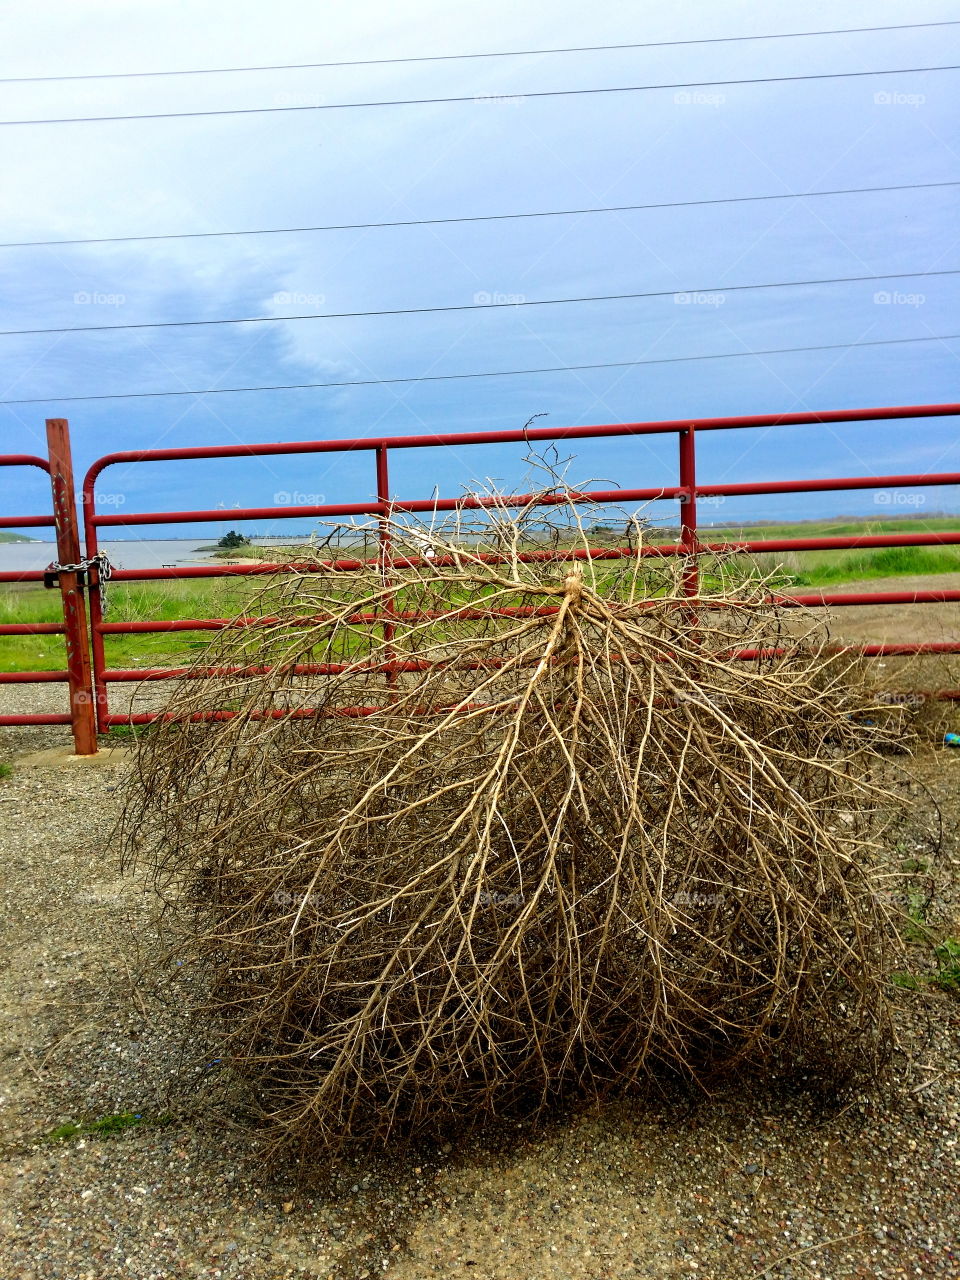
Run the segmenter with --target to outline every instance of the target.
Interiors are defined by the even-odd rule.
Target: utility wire
[[[660,48],[716,44],[922,29],[960,25],[960,19],[930,22],[795,32],[729,36],[678,40],[484,52],[290,64],[259,65],[207,68],[0,78],[0,83],[14,84],[228,74],[254,72],[341,68],[534,56]]]
[[[869,193],[874,193],[954,187],[960,185],[960,180],[803,192],[793,192],[707,199],[571,209],[372,222],[289,227],[140,235],[19,242],[0,242],[0,249],[35,247],[53,247],[231,237],[289,234],[427,226],[602,214],[673,208],[682,208]]]
[[[702,82],[674,82],[624,86],[478,94],[408,99],[289,105],[78,117],[0,120],[0,127],[34,125],[89,123],[211,117],[423,105],[482,103],[507,99],[518,100],[589,96],[632,93],[670,89],[691,89],[830,80],[877,76],[889,76],[958,70],[959,64],[883,69],[708,81]]]
[[[589,295],[565,298],[533,299],[406,308],[397,308],[337,313],[307,313],[291,315],[165,321],[6,330],[0,330],[0,336],[17,336],[155,329],[182,327],[202,327],[314,320],[448,313],[509,308],[518,308],[671,297],[678,298],[705,295],[721,295],[738,292],[857,282],[940,277],[960,275],[960,268],[854,276],[716,286],[710,288],[662,290],[624,293],[613,295]]]
[[[859,341],[854,343],[827,344],[749,351],[742,351],[574,365],[564,365],[514,370],[502,370],[361,380],[344,380],[302,384],[278,384],[192,390],[181,390],[46,397],[0,400],[0,406],[195,396],[260,392],[444,382],[471,379],[494,378],[635,367],[654,365],[769,356],[776,355],[950,341],[960,339],[960,333],[896,339]]]

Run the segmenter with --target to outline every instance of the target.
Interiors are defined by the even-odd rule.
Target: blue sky
[[[107,450],[513,428],[538,412],[547,426],[944,401],[957,396],[958,341],[456,382],[68,404],[55,396],[419,376],[945,335],[955,331],[960,276],[724,294],[724,286],[754,282],[958,268],[957,188],[946,188],[506,222],[138,244],[0,250],[0,329],[469,304],[486,294],[531,299],[644,291],[713,290],[720,301],[642,300],[210,328],[0,337],[0,400],[40,397],[44,403],[0,407],[0,450],[42,452],[45,416],[69,416],[78,471]],[[0,119],[468,95],[465,104],[0,129],[0,241],[396,220],[960,180],[955,72],[561,98],[523,98],[538,90],[795,75],[960,63],[960,28],[459,62],[159,79],[0,85]],[[948,3],[689,3],[670,5],[542,3],[304,3],[39,0],[6,25],[0,67],[2,77],[384,57],[738,35],[951,19]],[[698,463],[701,482],[960,470],[956,426],[952,422],[728,433],[703,440]],[[273,505],[277,492],[323,493],[328,501],[363,501],[374,491],[370,457],[118,467],[103,478],[120,511]],[[392,463],[400,497],[452,496],[491,475],[510,487],[525,474],[521,448],[403,451]],[[570,475],[645,487],[675,482],[674,441],[578,442]],[[835,512],[890,513],[871,493],[728,502],[716,518],[807,518]],[[0,510],[44,508],[40,483],[0,470]],[[925,491],[919,512],[960,508],[951,489]]]

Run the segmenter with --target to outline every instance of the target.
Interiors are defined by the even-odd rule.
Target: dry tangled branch
[[[827,653],[817,624],[771,604],[765,583],[722,562],[707,564],[697,607],[683,593],[685,559],[644,556],[639,525],[621,558],[558,560],[555,543],[587,545],[570,507],[561,507],[553,543],[530,540],[533,512],[499,513],[468,534],[463,513],[439,530],[390,519],[391,559],[336,572],[322,565],[269,584],[251,605],[249,623],[223,631],[194,670],[218,674],[181,682],[162,725],[144,738],[123,825],[127,849],[148,860],[204,976],[204,1006],[224,1027],[224,1055],[256,1078],[264,1116],[282,1141],[338,1144],[544,1108],[563,1098],[602,1096],[664,1069],[705,1084],[743,1070],[806,1071],[833,1083],[877,1069],[891,1036],[883,988],[885,921],[870,879],[871,850],[884,804],[875,754],[889,729],[863,722],[864,701],[846,658]]]

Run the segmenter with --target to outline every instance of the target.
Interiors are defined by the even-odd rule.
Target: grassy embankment
[[[755,557],[765,572],[777,571],[782,587],[831,588],[841,583],[857,580],[960,571],[960,545],[844,551],[783,552]],[[202,579],[112,585],[109,591],[110,621],[228,617],[239,612],[260,581],[241,579]],[[959,518],[939,517],[928,519],[897,519],[882,521],[847,521],[701,529],[703,541],[749,540],[919,532],[957,529]],[[104,640],[110,667],[165,666],[190,662],[212,638],[208,631],[110,636]],[[64,648],[61,636],[0,637],[0,670],[61,669],[64,664]],[[0,622],[60,622],[59,595],[33,586],[24,587],[0,587]],[[221,554],[223,559],[284,559],[284,548],[247,547]]]

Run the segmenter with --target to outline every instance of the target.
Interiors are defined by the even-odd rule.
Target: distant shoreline
[[[882,522],[886,524],[922,520],[960,520],[960,513],[938,509],[930,511],[914,508],[898,511],[885,508],[875,514],[842,514],[824,517],[811,517],[793,520],[771,518],[748,520],[699,520],[699,528],[724,529],[802,528],[815,525],[821,527],[839,524],[869,524]],[[215,541],[196,541],[185,537],[161,538],[127,538],[111,537],[108,541],[117,544],[164,543],[193,544],[193,549],[199,553],[211,554],[229,549],[219,547]],[[272,547],[297,546],[306,544],[312,536],[310,531],[301,531],[282,534],[249,534],[253,547],[265,543]],[[0,530],[0,543],[8,544],[56,546],[54,538],[33,538]],[[657,530],[666,533],[669,527],[656,525]],[[710,499],[701,499],[706,504]]]

